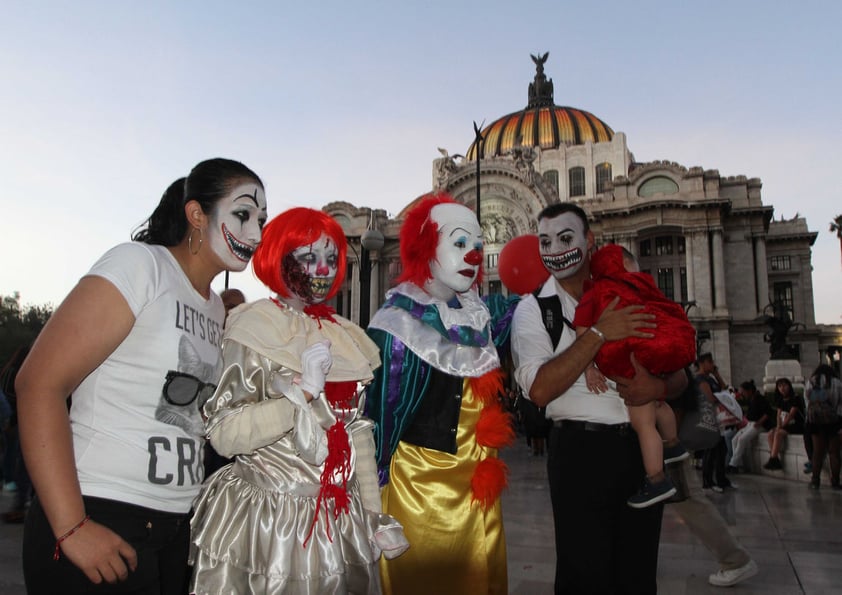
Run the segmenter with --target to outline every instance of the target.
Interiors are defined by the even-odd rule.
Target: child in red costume
[[[608,304],[618,296],[620,301],[616,308],[640,303],[645,305],[647,311],[656,315],[656,337],[644,339],[633,337],[624,340],[605,343],[595,358],[595,365],[586,370],[588,389],[601,393],[605,386],[605,377],[633,377],[635,372],[631,359],[633,353],[637,362],[653,374],[659,375],[680,370],[695,360],[695,331],[681,306],[668,298],[657,288],[651,275],[639,272],[635,257],[619,245],[609,244],[592,254],[590,268],[592,278],[577,308],[574,321],[579,335],[591,327]],[[642,406],[629,408],[629,418],[639,438],[646,475],[641,491],[629,499],[629,506],[641,508],[669,498],[676,490],[663,470],[664,462],[673,462],[687,458],[688,452],[678,443],[676,421],[671,409],[656,401]]]

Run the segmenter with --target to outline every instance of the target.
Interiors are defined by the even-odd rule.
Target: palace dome
[[[523,147],[539,147],[543,150],[558,148],[562,145],[580,145],[589,142],[607,142],[612,140],[614,132],[606,123],[587,111],[575,108],[558,106],[554,104],[552,80],[546,78],[543,72],[543,65],[548,56],[548,52],[541,56],[531,56],[536,65],[537,72],[534,80],[529,86],[529,101],[526,108],[497,119],[482,130],[482,158],[496,157],[504,155],[519,145]],[[476,139],[466,153],[466,160],[476,160]]]

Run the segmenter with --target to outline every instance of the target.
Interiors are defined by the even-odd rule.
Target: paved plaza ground
[[[741,594],[784,595],[825,595],[842,593],[842,493],[827,488],[814,492],[803,483],[755,475],[740,475],[733,478],[739,489],[721,494],[709,494],[734,534],[753,556],[761,569],[758,575],[735,587],[724,590],[708,585],[707,576],[718,568],[710,554],[690,532],[677,515],[666,505],[660,548],[659,573],[659,593],[663,595]],[[519,437],[517,445],[502,452],[511,470],[510,485],[503,499],[509,566],[509,590],[512,595],[538,595],[551,593],[554,568],[553,532],[544,458],[530,456],[523,439]],[[21,525],[0,524],[0,595],[21,595],[25,593],[20,565]],[[12,502],[12,494],[0,492],[0,510],[7,510]]]

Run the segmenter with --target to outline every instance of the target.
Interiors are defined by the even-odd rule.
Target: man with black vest
[[[570,322],[589,275],[589,255],[595,244],[584,210],[572,203],[559,203],[545,208],[538,216],[539,247],[542,259],[551,276],[535,294],[524,297],[515,311],[512,329],[512,349],[516,378],[527,397],[539,406],[546,406],[547,416],[553,420],[548,453],[548,473],[554,517],[557,562],[554,592],[561,594],[633,594],[655,593],[662,503],[641,510],[629,508],[625,500],[637,491],[644,473],[637,438],[630,425],[626,407],[679,395],[686,386],[687,378],[681,370],[664,378],[653,376],[634,362],[636,375],[629,379],[614,379],[606,392],[590,393],[583,374],[604,342],[632,337],[651,338],[652,318],[641,305],[616,309],[616,301],[609,305],[590,329],[578,338]]]

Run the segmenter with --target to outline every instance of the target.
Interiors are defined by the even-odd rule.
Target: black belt
[[[630,423],[608,424],[586,421],[566,420],[554,420],[554,427],[562,429],[583,431],[604,432],[611,432],[623,436],[631,433],[632,429]]]

